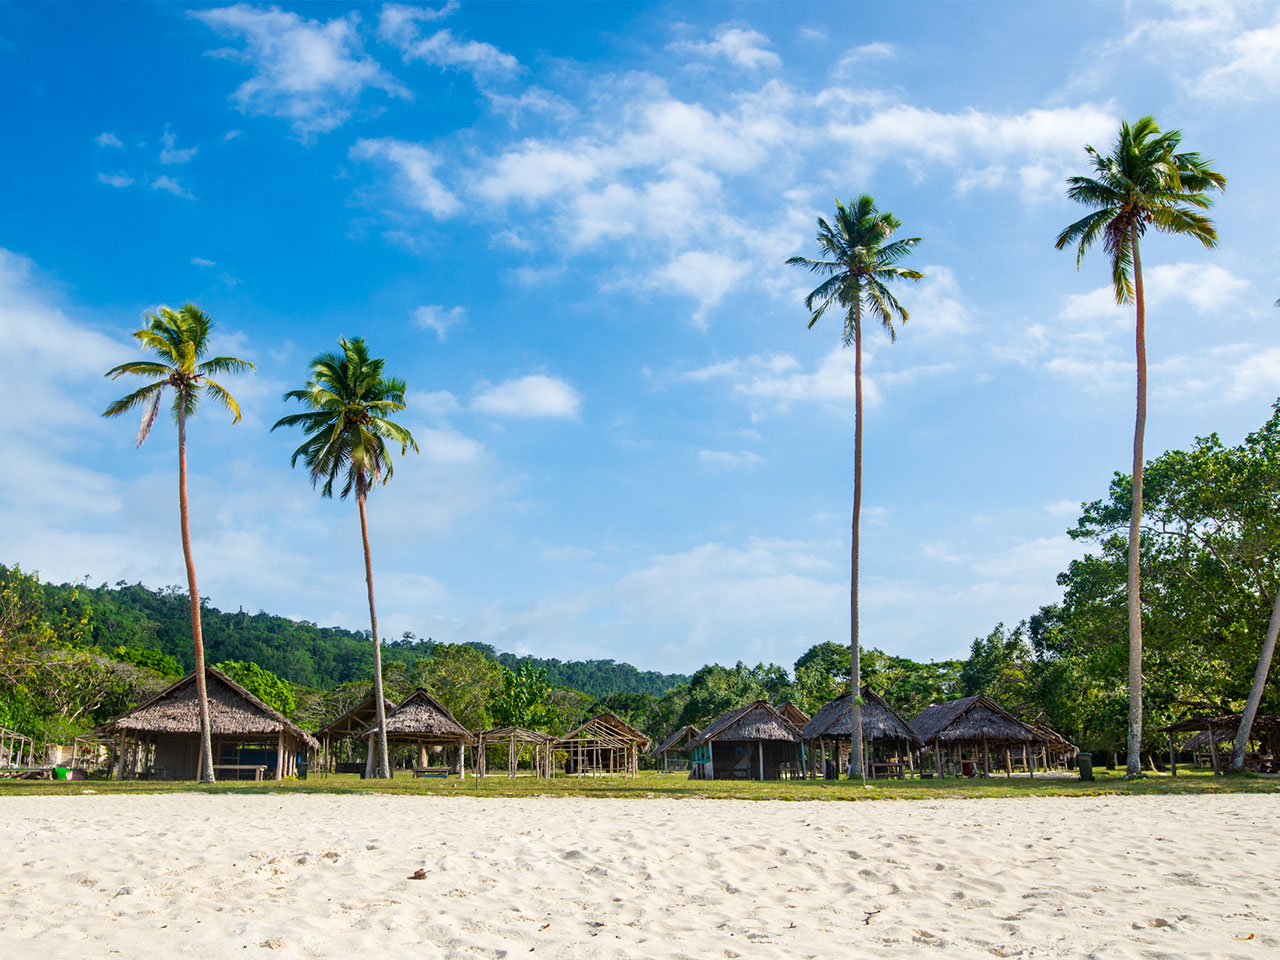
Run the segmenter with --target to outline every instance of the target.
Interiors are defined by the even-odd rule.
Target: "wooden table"
[[[414,766],[413,773],[414,778],[425,777],[443,777],[447,778],[451,772],[450,768],[445,766],[438,766],[420,767]]]
[[[237,771],[250,770],[254,772],[254,780],[259,781],[263,780],[266,769],[266,765],[232,764],[216,764],[212,766],[215,772],[221,770],[232,770]]]

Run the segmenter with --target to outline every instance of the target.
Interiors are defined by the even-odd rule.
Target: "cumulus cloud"
[[[102,183],[112,187],[119,188],[127,187],[135,182],[133,178],[123,174],[113,174],[99,173],[96,178]]]
[[[535,374],[506,380],[498,384],[483,387],[472,399],[471,406],[472,411],[503,417],[528,418],[554,418],[575,419],[579,417],[583,399],[574,387],[565,380],[541,374]]]
[[[435,176],[435,170],[442,160],[436,154],[422,145],[390,138],[376,139],[360,139],[351,147],[350,156],[354,159],[383,162],[392,169],[402,195],[415,207],[440,219],[454,215],[462,209],[462,202]]]
[[[195,200],[195,196],[176,179],[166,175],[162,175],[152,179],[149,184],[150,189],[162,191],[183,199]]]
[[[378,89],[393,97],[410,98],[410,92],[364,52],[358,30],[359,16],[353,13],[326,21],[314,20],[274,7],[263,10],[241,2],[232,6],[192,12],[187,14],[225,36],[243,40],[245,48],[216,50],[214,55],[249,65],[253,73],[231,96],[242,112],[288,119],[298,136],[308,139],[336,128],[349,119],[365,90]]]
[[[445,340],[447,331],[452,327],[466,322],[466,309],[460,305],[447,309],[440,305],[419,306],[414,312],[414,321],[420,327],[434,331],[441,342]]]
[[[722,58],[735,65],[748,70],[775,69],[781,66],[781,58],[769,48],[771,44],[768,38],[756,30],[740,26],[723,25],[716,30],[713,40],[699,42],[683,40],[669,45],[672,50],[707,58]]]
[[[190,262],[194,265],[203,268],[207,268],[215,266],[217,262],[201,257],[193,257]]]
[[[168,130],[161,136],[162,148],[159,158],[161,164],[168,165],[180,165],[189,162],[198,153],[198,146],[179,149],[176,145],[176,136]]]
[[[457,38],[450,29],[442,29],[424,37],[417,24],[442,19],[457,9],[457,3],[451,3],[440,9],[420,8],[397,4],[385,4],[381,12],[378,31],[380,39],[395,46],[401,51],[404,62],[422,61],[446,69],[459,69],[470,73],[478,79],[509,76],[519,72],[521,68],[517,59],[488,43]]]
[[[99,147],[116,148],[123,148],[123,143],[113,132],[102,132],[95,138],[95,142]]]
[[[701,329],[707,329],[707,314],[749,272],[750,266],[747,262],[735,260],[723,254],[699,250],[685,252],[655,271],[651,278],[651,285],[660,289],[673,289],[697,300],[698,307],[693,316],[694,325]]]

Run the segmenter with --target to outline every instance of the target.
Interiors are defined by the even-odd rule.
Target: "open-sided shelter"
[[[316,731],[315,736],[320,743],[320,770],[326,773],[335,772],[358,773],[361,768],[368,765],[368,758],[358,763],[339,764],[333,747],[363,739],[363,732],[372,724],[376,723],[376,696],[371,692],[368,696]],[[395,708],[391,701],[384,697],[384,716],[390,714]]]
[[[454,717],[451,712],[424,688],[417,688],[386,716],[387,743],[414,744],[419,748],[414,772],[445,772],[443,767],[428,767],[428,750],[449,747],[458,747],[457,773],[465,777],[466,747],[475,745],[475,738]],[[372,776],[376,749],[377,727],[375,722],[362,731],[361,736],[368,744],[365,777]]]
[[[689,743],[691,760],[690,779],[779,779],[787,772],[797,775],[801,772],[802,732],[775,707],[766,701],[760,700],[726,712],[711,722],[700,735]]]
[[[925,746],[932,751],[937,775],[942,778],[948,770],[957,775],[990,774],[992,770],[991,749],[1004,750],[1006,773],[1011,770],[1010,746],[1030,746],[1039,742],[1038,735],[1029,725],[1015,718],[988,696],[979,695],[949,702],[930,705],[911,723],[911,727]],[[1037,762],[1035,751],[1029,751],[1029,772],[1034,774]]]
[[[1198,752],[1207,748],[1210,754],[1210,762],[1215,773],[1221,773],[1227,762],[1220,748],[1225,746],[1229,755],[1242,719],[1241,714],[1191,718],[1160,728],[1168,737],[1171,773],[1177,776],[1177,755],[1174,733],[1196,733],[1183,746],[1184,751]],[[1260,772],[1275,772],[1280,758],[1280,715],[1255,715],[1249,739],[1258,746],[1257,750],[1246,753],[1246,767]]]
[[[802,730],[810,720],[810,716],[792,702],[788,701],[777,707],[778,711],[796,727]]]
[[[914,754],[922,745],[914,730],[879,694],[868,686],[863,686],[861,692],[864,748],[863,756],[867,758],[867,773],[873,777],[879,774],[902,777],[914,770]],[[823,705],[802,730],[811,763],[811,775],[827,768],[828,751],[832,757],[836,770],[846,769],[852,744],[851,696],[847,693]]]
[[[648,748],[651,742],[649,738],[612,713],[603,713],[593,717],[572,731],[556,740],[555,749],[566,751],[566,772],[572,774],[620,774],[635,777],[638,772],[640,750]]]
[[[296,775],[303,750],[320,748],[316,739],[215,668],[205,668],[215,777],[260,779],[270,771],[276,779]],[[186,780],[199,779],[201,762],[199,708],[194,671],[155,696],[104,725],[103,732],[117,738],[116,779],[137,778]]]
[[[477,734],[477,759],[476,770],[478,777],[488,776],[488,749],[497,746],[506,746],[508,754],[507,775],[514,778],[517,774],[521,755],[526,745],[532,749],[532,772],[536,778],[551,778],[554,774],[552,755],[555,738],[549,734],[517,726],[510,726],[482,731]]]
[[[701,731],[693,725],[687,725],[678,729],[652,750],[652,754],[655,759],[660,761],[664,772],[669,772],[673,765],[677,771],[689,769],[689,743],[699,735]]]

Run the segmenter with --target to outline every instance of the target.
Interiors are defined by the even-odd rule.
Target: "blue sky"
[[[562,657],[608,656],[647,668],[685,671],[708,661],[791,661],[815,641],[846,641],[853,363],[832,322],[806,331],[806,276],[782,261],[814,251],[814,219],[842,198],[869,191],[923,241],[913,263],[928,279],[899,293],[912,315],[896,344],[868,337],[863,641],[917,659],[963,654],[973,637],[1057,598],[1054,576],[1078,550],[1063,531],[1128,460],[1132,426],[1132,316],[1110,300],[1105,262],[1054,251],[1055,233],[1080,214],[1063,198],[1062,178],[1084,170],[1083,143],[1109,144],[1119,120],[1151,112],[1215,162],[1231,183],[1214,210],[1222,241],[1215,251],[1154,236],[1147,241],[1152,452],[1215,429],[1231,441],[1262,422],[1280,391],[1277,101],[1280,91],[1280,13],[1272,3],[1092,4],[532,4],[364,5],[0,4],[0,70],[7,149],[0,151],[0,379],[12,417],[0,438],[2,555],[58,580],[182,582],[172,426],[133,450],[134,425],[97,416],[121,388],[100,374],[135,353],[127,337],[147,308],[193,300],[217,319],[219,346],[259,365],[233,385],[246,413],[239,426],[210,406],[191,427],[192,496],[198,577],[212,603],[358,628],[367,625],[355,505],[322,500],[287,462],[296,437],[267,432],[313,355],[358,334],[411,386],[405,419],[423,447],[369,503],[382,630]]]

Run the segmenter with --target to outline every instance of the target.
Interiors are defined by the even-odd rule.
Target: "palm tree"
[[[241,419],[240,407],[234,397],[209,375],[241,372],[254,368],[252,363],[225,355],[201,361],[208,349],[208,339],[213,323],[209,316],[189,302],[176,311],[164,305],[143,317],[146,325],[131,334],[155,358],[119,364],[105,374],[114,379],[129,373],[148,378],[151,382],[109,405],[102,416],[115,417],[139,406],[144,407],[136,444],[139,448],[146,440],[157,418],[166,387],[174,390],[172,409],[178,430],[180,530],[188,583],[196,683],[199,706],[201,745],[200,781],[214,783],[210,722],[205,672],[200,603],[191,545],[187,489],[186,424],[206,392],[232,412],[234,423]]]
[[[1139,574],[1140,527],[1142,512],[1143,447],[1146,413],[1146,369],[1145,308],[1140,242],[1149,225],[1164,233],[1191,236],[1210,249],[1218,240],[1212,222],[1201,212],[1213,203],[1207,191],[1225,189],[1226,179],[1196,153],[1178,153],[1182,137],[1180,130],[1161,131],[1154,117],[1144,116],[1132,125],[1124,121],[1111,154],[1104,155],[1091,146],[1085,147],[1094,168],[1094,177],[1068,177],[1068,196],[1093,211],[1064,229],[1055,241],[1057,250],[1076,244],[1078,269],[1087,249],[1100,238],[1111,262],[1112,282],[1118,304],[1136,304],[1135,346],[1137,373],[1137,398],[1133,448],[1132,502],[1128,544],[1129,693],[1130,697],[1127,746],[1127,775],[1141,777],[1142,705],[1142,629]]]
[[[920,281],[922,273],[896,265],[921,241],[921,237],[889,240],[902,223],[890,213],[878,211],[873,197],[864,194],[847,207],[837,199],[834,224],[819,216],[817,241],[824,258],[791,257],[785,262],[806,267],[809,271],[827,278],[804,299],[810,315],[810,330],[833,304],[844,310],[843,345],[855,347],[854,493],[853,497],[850,598],[852,775],[865,777],[862,734],[859,620],[859,534],[862,488],[863,391],[862,386],[862,317],[864,308],[883,325],[891,340],[896,340],[895,317],[904,324],[910,316],[887,287],[888,282],[905,279]]]
[[[402,456],[410,446],[418,453],[418,446],[409,431],[386,417],[405,408],[405,382],[383,376],[384,358],[371,358],[362,338],[339,338],[340,351],[318,355],[311,363],[311,376],[303,388],[285,393],[284,400],[299,400],[309,411],[280,418],[272,427],[300,426],[307,438],[292,454],[291,466],[301,459],[308,469],[313,487],[322,481],[321,496],[332,498],[335,482],[342,479],[341,498],[346,499],[354,490],[360,518],[374,658],[374,697],[377,711],[378,745],[377,777],[391,777],[387,746],[381,660],[366,509],[366,497],[377,485],[387,483],[393,475],[393,463],[385,445],[387,440],[400,443]]]

